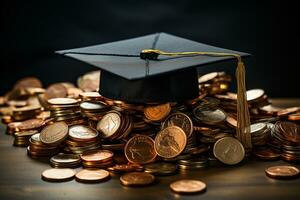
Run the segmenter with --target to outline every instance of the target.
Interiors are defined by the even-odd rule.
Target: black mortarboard
[[[194,56],[196,55],[184,56],[180,55],[171,57],[162,55],[158,56],[155,54],[149,54],[149,59],[140,53],[146,49],[158,49],[167,52],[197,52],[202,51],[211,52],[234,53],[244,56],[249,54],[216,47],[200,43],[179,37],[164,33],[158,33],[131,39],[87,47],[58,51],[56,52],[93,65],[101,69],[101,76],[99,93],[105,97],[134,103],[179,101],[196,98],[199,94],[198,87],[197,70],[195,67],[215,62],[235,58],[233,57]]]
[[[247,141],[242,144],[249,143],[251,140],[249,133],[250,126],[249,113],[246,100],[245,77],[245,70],[241,57],[249,54],[216,47],[200,43],[179,37],[164,33],[158,33],[121,41],[86,47],[59,51],[57,53],[65,55],[95,66],[102,70],[101,75],[99,93],[105,97],[118,100],[134,103],[161,102],[168,102],[179,101],[196,98],[199,95],[197,73],[196,67],[224,60],[234,59],[238,59],[238,65],[236,73],[238,85],[237,119],[238,123],[238,137]],[[251,143],[246,145],[251,146]]]

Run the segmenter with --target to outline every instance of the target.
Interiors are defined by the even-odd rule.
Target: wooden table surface
[[[236,166],[223,166],[211,167],[194,171],[189,171],[171,176],[157,177],[157,183],[151,186],[136,188],[131,188],[120,185],[119,180],[119,176],[114,175],[109,181],[95,184],[87,184],[79,183],[74,180],[71,181],[58,183],[46,182],[41,179],[41,172],[51,167],[48,163],[32,159],[26,155],[26,148],[12,146],[13,141],[13,137],[5,134],[5,126],[1,124],[0,127],[0,200],[26,199],[35,200],[46,200],[50,199],[57,200],[67,199],[70,200],[79,199],[83,200],[96,199],[106,200],[113,199],[133,199],[144,200],[149,199],[153,200],[160,199],[219,199],[226,200],[241,199],[245,200],[272,199],[286,199],[290,200],[295,199],[300,199],[300,178],[289,180],[277,180],[267,177],[264,172],[265,168],[276,165],[285,165],[290,164],[283,161],[275,161],[269,162],[251,159]],[[207,191],[203,193],[195,195],[179,195],[172,193],[169,189],[169,184],[173,181],[184,178],[190,178],[202,180],[207,184]],[[300,105],[300,99],[287,100],[281,99],[277,99],[273,101],[275,105],[291,106],[296,105]],[[294,165],[300,168],[300,164],[292,164]]]

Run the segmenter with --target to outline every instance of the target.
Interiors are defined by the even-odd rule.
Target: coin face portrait
[[[172,158],[178,156],[184,149],[186,145],[187,139],[185,132],[180,128],[176,126],[169,126],[158,133],[155,139],[155,149],[158,155],[165,158]]]
[[[155,158],[157,154],[156,153],[154,147],[154,142],[150,137],[142,135],[139,135],[135,136],[128,141],[125,147],[125,155],[128,160],[133,163],[144,164],[154,161]]]
[[[97,130],[102,131],[100,132],[104,134],[100,135],[105,138],[112,136],[117,131],[120,126],[121,120],[120,116],[116,113],[112,112],[107,114],[98,122],[97,126]]]
[[[186,114],[182,113],[174,113],[167,117],[167,118],[163,124],[162,127],[163,129],[170,126],[177,126],[181,128],[186,134],[187,138],[188,137],[192,134],[193,130],[193,124],[191,119]]]

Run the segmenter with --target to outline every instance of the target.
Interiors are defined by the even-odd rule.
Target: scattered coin
[[[120,181],[123,185],[128,186],[144,186],[152,184],[154,182],[155,178],[154,176],[148,173],[144,172],[130,172],[125,174],[120,177]]]
[[[177,112],[177,113],[172,114],[168,116],[166,120],[164,121],[162,125],[162,129],[164,129],[168,127],[169,126],[177,126],[181,128],[186,134],[187,138],[190,137],[193,131],[193,123],[191,119],[186,114]]]
[[[192,194],[202,192],[206,190],[206,185],[204,182],[197,180],[186,179],[182,180],[176,181],[170,184],[170,188],[173,192],[183,194]]]
[[[299,169],[293,166],[272,166],[274,167],[270,167],[265,170],[266,175],[272,178],[279,178],[277,179],[284,178],[294,178],[298,176],[299,174]]]
[[[75,177],[77,181],[86,183],[90,183],[101,182],[109,179],[110,177],[110,173],[108,171],[101,169],[84,169],[76,173]]]
[[[48,169],[44,171],[43,171],[42,175],[42,179],[48,181],[66,181],[72,179],[75,175],[76,172],[74,170],[65,168],[66,169]]]

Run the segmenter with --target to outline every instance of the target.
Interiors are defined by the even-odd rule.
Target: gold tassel
[[[179,56],[202,55],[220,57],[235,57],[237,60],[236,76],[237,82],[237,133],[236,137],[243,145],[246,151],[251,151],[252,145],[251,141],[250,128],[250,117],[248,108],[248,104],[246,94],[245,71],[245,66],[240,55],[232,53],[210,52],[165,52],[160,50],[154,49],[146,49],[141,52],[143,54],[150,54],[156,59],[158,55],[173,56]]]

